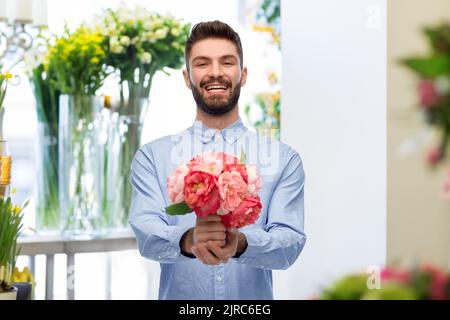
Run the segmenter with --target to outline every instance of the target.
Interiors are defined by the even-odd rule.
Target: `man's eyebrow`
[[[229,58],[236,60],[237,60],[237,57],[233,55],[229,54],[231,55],[225,55],[220,57],[220,59],[231,59]]]
[[[196,57],[192,60],[193,62],[197,60],[210,60],[212,59],[206,56],[198,56]],[[220,59],[232,59],[237,60],[237,57],[233,55],[229,54],[230,55],[225,55],[220,57]]]
[[[211,59],[205,56],[198,56],[194,58],[193,61],[200,60],[209,60]]]

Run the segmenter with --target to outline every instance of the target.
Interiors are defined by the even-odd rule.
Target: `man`
[[[301,158],[297,152],[285,144],[271,140],[248,130],[243,124],[239,116],[238,102],[241,88],[247,80],[247,68],[243,66],[243,54],[241,42],[237,33],[226,24],[218,21],[198,23],[193,28],[185,48],[186,68],[183,73],[186,85],[192,91],[197,107],[196,119],[191,127],[175,135],[163,137],[144,145],[137,151],[132,165],[131,180],[133,188],[133,199],[129,222],[136,235],[141,256],[160,262],[161,271],[159,299],[273,299],[271,269],[285,269],[294,263],[304,246],[306,238],[303,228],[304,213],[303,202],[305,177]],[[239,156],[241,149],[246,151],[247,163],[257,164],[261,175],[262,184],[260,194],[262,210],[256,224],[237,230],[226,230],[218,215],[211,215],[206,218],[198,218],[192,213],[182,216],[167,216],[164,208],[171,204],[166,191],[167,178],[178,164],[186,162],[203,151],[221,151]]]

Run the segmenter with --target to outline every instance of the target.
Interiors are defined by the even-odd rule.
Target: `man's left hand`
[[[210,265],[216,265],[222,263],[227,263],[230,257],[235,256],[237,252],[241,250],[244,251],[246,247],[246,240],[244,235],[235,229],[228,229],[226,235],[226,242],[225,246],[221,247],[216,243],[212,241],[209,241],[205,243],[199,243],[195,245],[192,249],[197,258],[205,264]]]

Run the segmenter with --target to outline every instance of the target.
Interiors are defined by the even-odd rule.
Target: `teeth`
[[[226,88],[226,86],[220,85],[210,85],[212,86],[207,86],[206,89],[208,90],[221,89],[225,90]]]

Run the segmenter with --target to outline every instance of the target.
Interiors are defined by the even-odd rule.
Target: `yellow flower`
[[[12,78],[12,74],[6,71],[7,72],[1,73],[0,74],[0,79],[10,79]]]
[[[13,186],[11,193],[12,191],[13,196],[17,191],[18,190],[14,187]]]
[[[278,77],[276,73],[275,72],[271,72],[270,74],[269,72],[268,79],[270,84],[273,85],[278,83]]]
[[[94,64],[98,64],[100,61],[98,57],[92,57],[90,60],[90,62]]]
[[[15,267],[12,274],[12,278],[13,282],[29,282],[33,284],[34,286],[34,277],[32,273],[30,271],[28,267],[24,267],[23,271],[18,271],[20,270],[16,267]]]
[[[17,206],[13,206],[13,210],[14,214],[18,215],[21,211],[22,209],[21,208]]]

